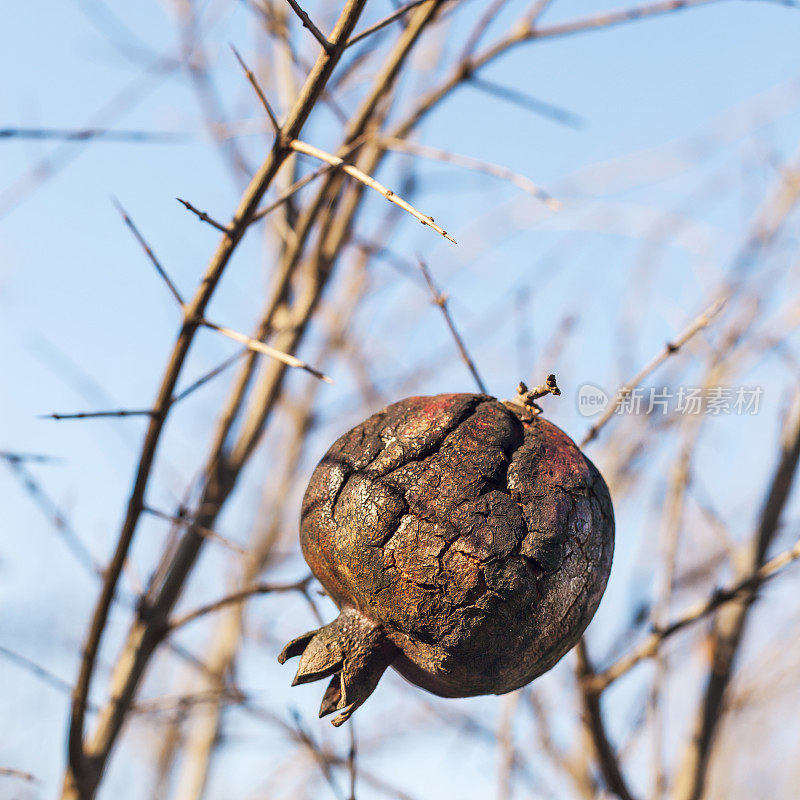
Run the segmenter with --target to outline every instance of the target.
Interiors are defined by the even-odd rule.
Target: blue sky
[[[520,46],[480,75],[566,109],[585,121],[577,131],[465,86],[425,121],[420,142],[510,167],[540,183],[565,203],[555,214],[507,184],[438,163],[422,163],[416,204],[457,238],[457,248],[410,220],[399,225],[390,247],[407,259],[425,255],[494,394],[510,394],[519,378],[534,379],[548,342],[570,308],[579,307],[577,323],[556,366],[565,397],[546,406],[551,417],[577,438],[588,426],[575,407],[575,389],[587,380],[612,390],[700,310],[738,247],[759,200],[775,180],[775,166],[795,150],[800,132],[800,10],[776,2],[721,2],[622,27]],[[103,407],[146,408],[178,326],[176,310],[110,201],[118,197],[184,292],[190,292],[217,241],[216,232],[194,219],[173,198],[183,196],[220,219],[228,217],[240,193],[203,128],[189,80],[183,73],[150,77],[113,47],[92,20],[96,2],[33,2],[8,4],[0,31],[0,127],[82,128],[126,85],[141,96],[113,125],[121,129],[180,132],[187,138],[171,144],[66,144],[0,139],[0,420],[0,450],[45,453],[64,460],[34,471],[101,562],[107,558],[124,506],[143,428],[141,420],[58,424],[36,418],[39,414]],[[1,469],[0,502],[6,513],[0,547],[0,641],[72,681],[79,641],[97,589],[69,563],[70,556],[8,469]],[[456,355],[414,381],[401,378],[453,345],[420,286],[376,264],[372,297],[357,314],[356,330],[379,387],[388,395],[472,390],[471,379]],[[66,699],[0,660],[0,715],[16,722],[0,735],[1,760],[42,777],[41,796],[51,795],[61,771]],[[152,494],[154,505],[173,505],[202,462],[224,382],[197,394],[167,431]],[[232,119],[259,120],[259,110],[226,44],[233,41],[249,60],[263,43],[241,3],[206,4],[213,75]],[[248,331],[257,316],[271,266],[254,234],[238,252],[210,309],[211,319]],[[792,380],[784,366],[755,365],[746,379],[766,385],[765,412],[728,447],[731,460],[747,448],[764,475],[773,451],[777,416]],[[745,530],[763,482],[720,468],[720,450],[736,421],[725,421],[708,443],[709,483]],[[363,415],[348,365],[336,361],[328,368],[337,383],[325,397],[308,467],[332,438]],[[107,4],[158,55],[176,46],[176,24],[170,3]],[[369,768],[402,777],[414,791],[446,765],[464,744],[450,731],[420,762],[419,776],[408,775],[399,759],[376,754]],[[253,519],[268,450],[260,452],[221,524],[231,536],[243,538]],[[70,160],[36,190],[9,207],[9,192],[40,158],[66,153]],[[291,702],[311,714],[318,692],[305,687],[286,694],[287,675],[270,662],[263,674],[280,707]],[[230,343],[202,331],[187,368],[187,382],[233,350]],[[263,745],[248,739],[237,754],[241,797],[257,786]],[[224,589],[224,565],[208,555],[190,596],[204,599]],[[135,556],[144,578],[164,534],[153,520],[143,523]],[[493,767],[492,757],[476,747],[474,765],[447,783],[443,797],[453,797]],[[557,0],[543,19],[547,24],[609,8],[604,3]],[[322,112],[304,130],[306,140],[332,149],[339,132]],[[680,235],[650,251],[641,239],[669,214],[679,220]],[[652,498],[640,496],[618,512],[621,530],[637,528]],[[436,82],[442,70],[419,59],[406,98]],[[601,642],[605,621],[633,590],[621,582],[612,587],[597,622]],[[410,161],[397,154],[386,161],[379,176],[388,186],[400,185]],[[120,758],[110,778],[126,798],[144,796],[125,782],[132,765]],[[526,6],[515,1],[492,23],[486,42],[503,32]],[[616,569],[636,572],[642,548],[621,544]],[[377,197],[359,221],[367,236],[386,208]],[[292,635],[304,611],[296,607],[271,636]],[[766,279],[785,282],[786,297],[797,289],[796,271],[785,277],[777,264]],[[372,0],[366,19],[378,19],[392,6]],[[258,659],[244,666],[249,685],[259,685]],[[399,678],[387,690],[387,703],[404,701]],[[255,165],[262,143],[256,135],[244,144]],[[125,622],[122,616],[104,655],[110,660]],[[338,4],[323,3],[317,18],[329,23]],[[459,14],[471,23],[482,9],[472,1]],[[460,44],[443,44],[443,61],[459,52]],[[368,75],[343,100],[352,106]],[[498,700],[473,700],[497,714]],[[451,40],[463,42],[464,25],[455,25]],[[284,569],[295,576],[301,567],[295,558]],[[416,758],[413,736],[403,746]],[[211,794],[225,796],[218,780]]]

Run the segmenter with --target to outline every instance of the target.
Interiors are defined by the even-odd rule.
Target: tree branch
[[[333,45],[316,26],[311,20],[309,16],[295,0],[286,0],[296,14],[301,20],[303,27],[307,28],[317,40],[326,52],[331,54]]]
[[[733,673],[735,659],[740,647],[747,618],[761,580],[758,576],[768,547],[774,538],[794,481],[800,459],[800,393],[798,391],[784,425],[778,463],[767,490],[758,525],[751,540],[744,569],[753,574],[749,587],[736,597],[716,619],[711,640],[711,663],[705,690],[698,709],[692,733],[676,777],[674,795],[675,800],[697,800],[702,795],[716,731],[722,716],[725,693]]]
[[[112,701],[101,716],[98,729],[88,747],[83,742],[86,705],[97,657],[117,583],[127,557],[144,503],[144,497],[163,427],[181,371],[206,307],[237,245],[244,234],[261,199],[291,151],[283,147],[274,147],[248,186],[233,217],[230,229],[223,237],[191,301],[187,303],[184,324],[169,359],[154,406],[154,412],[143,445],[136,477],[119,537],[88,631],[73,699],[68,740],[69,770],[65,778],[63,797],[89,800],[94,794],[136,688],[152,651],[158,643],[157,627],[145,626],[148,635],[140,636],[140,621],[134,624],[128,646],[134,643],[135,657],[129,660],[123,658],[112,682]],[[347,0],[333,34],[332,50],[320,55],[282,129],[282,135],[288,140],[296,139],[335,67],[367,0]],[[160,594],[154,610],[164,618],[176,599],[183,580],[176,578],[190,566],[183,561],[177,571],[167,577],[169,583]],[[223,490],[218,482],[212,490],[217,494]]]
[[[454,323],[447,306],[447,296],[440,292],[434,282],[426,263],[420,259],[419,265],[432,296],[434,304],[438,306],[454,339],[460,355],[473,377],[481,393],[487,393],[486,387],[478,372],[474,362],[469,354],[463,341]]]
[[[388,200],[397,205],[412,215],[424,225],[428,226],[453,243],[457,242],[444,229],[437,225],[432,217],[423,214],[402,198],[355,166],[345,163],[343,159],[302,141],[294,140],[288,145],[296,152],[311,156],[327,163],[334,167],[339,167],[342,171],[381,194]]]

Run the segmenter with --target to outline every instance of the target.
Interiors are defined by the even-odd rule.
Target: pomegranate
[[[389,664],[414,684],[440,696],[455,697],[505,693],[522,686],[549,670],[579,639],[599,605],[611,567],[614,536],[613,506],[603,477],[564,432],[535,413],[539,410],[522,385],[517,400],[501,402],[484,394],[451,394],[407,398],[386,407],[343,435],[330,448],[313,473],[302,504],[300,536],[304,559],[342,612],[333,622],[288,642],[278,660],[302,656],[293,685],[330,677],[319,715],[342,711],[332,722],[340,726],[369,697]]]

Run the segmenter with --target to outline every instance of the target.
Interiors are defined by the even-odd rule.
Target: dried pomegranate
[[[608,490],[600,474],[566,434],[521,403],[473,394],[447,394],[428,397],[412,397],[393,404],[356,426],[334,443],[314,471],[303,500],[300,534],[303,553],[310,567],[342,612],[335,621],[287,643],[278,660],[302,656],[293,685],[330,677],[319,716],[343,710],[332,722],[339,726],[369,697],[389,664],[415,685],[442,696],[459,697],[512,691],[547,671],[576,643],[599,605],[611,566],[614,534],[613,512]]]

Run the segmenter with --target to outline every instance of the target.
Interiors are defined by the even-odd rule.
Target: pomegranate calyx
[[[382,675],[397,654],[397,649],[388,639],[382,626],[352,608],[344,608],[334,621],[318,629],[306,633],[288,643],[277,659],[282,664],[291,657],[302,656],[292,686],[331,677],[322,700],[318,716],[323,717],[335,711],[343,711],[331,721],[334,726],[340,726],[365,702],[375,689]]]

